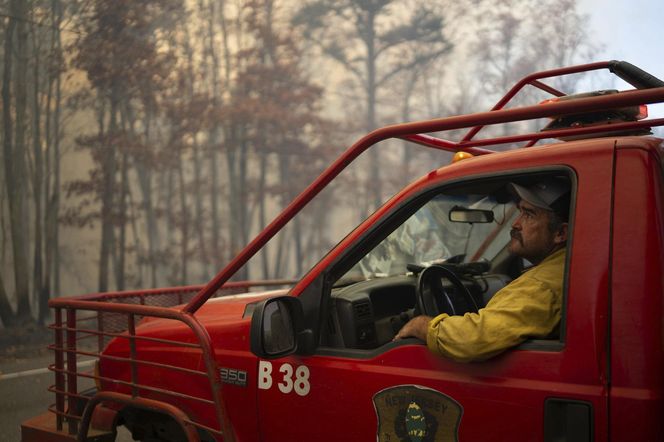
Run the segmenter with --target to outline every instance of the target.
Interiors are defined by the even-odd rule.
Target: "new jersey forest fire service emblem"
[[[439,442],[458,441],[458,429],[463,411],[459,403],[450,397],[429,388],[412,385],[405,385],[388,388],[375,394],[373,400],[378,422],[377,435],[377,441],[382,442]]]

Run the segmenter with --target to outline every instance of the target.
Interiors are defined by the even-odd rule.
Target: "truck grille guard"
[[[50,347],[55,353],[55,363],[48,368],[55,372],[55,385],[49,389],[56,394],[56,403],[49,409],[56,414],[58,431],[67,423],[69,435],[78,433],[79,440],[84,440],[94,406],[107,399],[163,412],[170,415],[181,424],[190,441],[198,440],[197,428],[208,431],[216,437],[235,440],[222,398],[220,377],[207,331],[195,317],[195,313],[209,298],[254,286],[272,285],[270,281],[237,283],[226,282],[328,184],[363,152],[380,141],[396,138],[434,149],[483,155],[496,152],[483,147],[502,144],[524,142],[524,149],[532,146],[540,139],[607,132],[607,126],[575,128],[475,140],[475,136],[486,126],[490,125],[639,105],[664,102],[664,83],[626,62],[607,61],[545,71],[525,77],[518,83],[488,112],[387,126],[369,133],[346,150],[205,286],[91,295],[82,297],[52,299],[48,305],[55,310],[55,344]],[[135,324],[142,317],[156,317],[181,321],[191,329],[197,338],[197,344],[166,340],[161,341],[175,346],[195,348],[201,351],[205,365],[205,371],[195,371],[138,359],[135,341],[146,338],[135,335]],[[185,370],[192,375],[209,377],[211,390],[209,397],[198,397],[162,390],[156,392],[214,406],[218,429],[191,420],[169,404],[142,397],[140,391],[149,391],[152,387],[140,384],[136,376],[140,364],[174,370]],[[566,95],[541,81],[546,78],[595,70],[608,69],[637,88],[616,94],[562,101],[555,103],[504,109],[510,100],[527,85],[559,97]],[[88,398],[80,393],[77,384],[79,379],[99,379],[93,373],[78,372],[76,363],[79,356],[99,357],[106,341],[112,338],[129,339],[131,355],[124,360],[131,366],[131,381],[125,384],[131,388],[131,396],[103,392],[90,399],[84,413],[77,412]],[[611,124],[610,131],[648,128],[664,125],[664,118]],[[466,135],[459,141],[448,141],[428,134],[468,128]],[[96,340],[96,351],[81,350],[77,344],[83,340]],[[291,289],[291,294],[298,295],[308,282],[305,277]],[[162,300],[173,298],[170,305],[187,304],[180,310],[166,307]],[[121,330],[111,329],[110,324],[122,321]],[[89,316],[78,317],[77,312],[88,312]],[[121,383],[113,379],[101,379],[106,382]],[[285,281],[276,281],[273,285],[285,285]]]
[[[54,352],[54,363],[48,366],[55,376],[55,384],[47,389],[55,395],[55,403],[49,406],[49,411],[55,414],[56,430],[77,436],[83,442],[87,435],[94,409],[99,404],[106,401],[167,414],[180,424],[189,440],[198,440],[197,428],[227,440],[233,440],[233,436],[223,431],[229,427],[222,397],[220,373],[217,368],[209,335],[206,330],[193,315],[173,308],[190,300],[202,289],[201,285],[174,288],[95,294],[72,298],[62,298],[52,299],[49,304],[54,310],[54,323],[49,326],[54,332],[55,340],[48,348]],[[155,387],[141,383],[138,372],[140,366],[162,369],[208,379],[210,387],[208,397],[197,396]],[[136,343],[141,340],[166,344],[173,347],[199,351],[204,365],[201,371],[142,359],[136,350]],[[164,318],[182,322],[191,330],[196,339],[195,343],[136,335],[136,324],[144,317]],[[214,408],[217,428],[192,420],[180,410],[164,402],[145,397],[145,392],[201,404]],[[93,370],[81,370],[81,358],[85,358],[85,363],[94,359],[107,359],[128,365],[130,376],[128,381],[103,377]],[[273,280],[267,281],[229,282],[218,290],[215,297],[246,292],[253,287],[282,287],[292,285],[293,281]],[[130,351],[128,358],[101,354],[110,339],[127,339]],[[107,391],[98,392],[92,397],[85,395],[86,384],[94,381],[123,387],[130,390],[130,394]]]

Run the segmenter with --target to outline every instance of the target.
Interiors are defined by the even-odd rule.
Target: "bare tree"
[[[27,23],[28,2],[21,0],[11,0],[10,5],[10,15],[5,33],[3,81],[2,88],[3,116],[3,126],[4,132],[3,147],[6,187],[9,199],[10,226],[14,268],[14,276],[16,296],[18,306],[16,315],[21,322],[29,321],[31,316],[29,293],[28,231],[25,227],[28,223],[28,215],[26,203],[27,192],[25,178],[27,176],[26,159],[27,81],[27,46],[28,36]],[[14,73],[14,86],[13,103],[11,93],[12,73]],[[15,116],[12,122],[12,108]],[[13,44],[16,36],[16,45]],[[13,64],[14,58],[17,63]]]
[[[76,66],[85,71],[96,95],[101,110],[97,138],[89,140],[87,147],[94,148],[93,155],[99,168],[94,180],[96,187],[78,186],[86,191],[96,192],[101,203],[99,218],[101,225],[101,235],[98,285],[101,292],[109,288],[109,276],[116,238],[119,246],[115,251],[115,260],[116,285],[124,286],[126,241],[124,230],[127,220],[125,203],[128,190],[128,175],[125,169],[130,164],[122,150],[130,147],[135,138],[128,129],[132,124],[121,125],[122,112],[135,101],[149,103],[151,98],[145,96],[146,92],[158,90],[160,81],[170,73],[172,64],[170,53],[158,50],[155,34],[172,26],[180,15],[180,3],[172,0],[153,0],[146,2],[133,2],[126,0],[119,0],[114,2],[97,1],[92,4],[90,13],[83,23],[84,32],[75,45],[78,51],[75,61]],[[136,115],[125,111],[124,115]],[[78,142],[84,147],[86,142]]]
[[[499,98],[514,84],[524,76],[532,72],[588,61],[597,50],[587,35],[588,18],[579,13],[576,4],[573,0],[548,0],[544,1],[526,0],[501,0],[485,10],[484,24],[478,33],[479,38],[474,45],[474,52],[478,59],[484,91],[494,97]],[[569,89],[578,78],[566,77],[558,80],[557,86]],[[547,20],[532,20],[539,16],[545,16]]]
[[[314,144],[315,139],[308,133],[319,131],[324,122],[320,115],[320,102],[323,92],[304,74],[302,55],[294,37],[278,19],[280,11],[278,4],[272,0],[256,0],[249,3],[246,29],[253,38],[251,46],[243,51],[244,63],[237,81],[237,91],[234,98],[234,108],[243,110],[234,112],[238,120],[243,122],[246,129],[244,142],[258,158],[259,166],[258,182],[255,200],[258,206],[260,226],[267,225],[266,203],[276,200],[284,208],[317,172],[311,166],[315,163],[315,149],[321,147]],[[290,265],[294,264],[294,274],[301,274],[305,256],[301,218],[297,217],[289,228],[277,238],[276,250],[265,248],[262,252],[262,271],[265,278],[286,274]],[[297,165],[302,160],[309,166],[302,169]]]
[[[364,96],[365,132],[375,129],[378,121],[376,107],[380,95],[387,92],[388,84],[397,74],[417,68],[423,64],[448,52],[452,46],[444,34],[444,21],[442,16],[423,3],[418,3],[411,10],[409,2],[394,0],[366,0],[356,1],[316,0],[306,2],[295,17],[293,22],[302,26],[305,37],[314,40],[327,56],[338,62],[349,74]],[[372,196],[371,206],[376,207],[382,203],[381,172],[380,158],[375,150],[370,153],[369,180]],[[406,50],[416,44],[421,48],[416,51]],[[396,25],[392,19],[398,14],[400,18]]]
[[[63,133],[61,121],[62,95],[62,75],[65,68],[64,58],[62,54],[62,40],[60,28],[63,22],[63,6],[60,0],[51,0],[51,13],[53,18],[50,55],[48,75],[49,79],[48,83],[46,127],[45,131],[49,155],[47,157],[47,170],[52,172],[48,175],[52,178],[46,182],[45,194],[48,199],[46,212],[45,271],[44,284],[49,287],[53,293],[59,294],[61,290],[59,235],[60,194],[61,190],[60,143]],[[40,305],[44,304],[45,300],[43,298]]]
[[[587,62],[594,59],[601,47],[595,43],[589,32],[589,17],[579,11],[578,1],[570,0],[550,0],[542,2],[536,2],[531,5],[531,16],[547,16],[547,20],[537,24],[531,23],[529,29],[529,33],[531,41],[527,51],[528,57],[538,60],[542,68],[569,66],[574,64]],[[563,90],[572,91],[583,76],[566,76],[556,79],[555,85]]]

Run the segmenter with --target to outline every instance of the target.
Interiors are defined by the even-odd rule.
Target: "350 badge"
[[[243,387],[247,387],[247,373],[246,371],[228,368],[221,367],[220,369],[221,381],[224,383],[238,386]]]

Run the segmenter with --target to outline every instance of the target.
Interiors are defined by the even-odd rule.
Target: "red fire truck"
[[[521,79],[491,111],[385,127],[364,136],[333,163],[206,286],[92,295],[51,300],[54,311],[54,402],[44,414],[22,423],[22,441],[114,441],[118,425],[125,425],[137,441],[369,441],[526,440],[530,441],[659,440],[664,436],[664,151],[662,140],[650,135],[651,128],[664,125],[664,119],[646,118],[645,105],[664,101],[664,82],[625,62],[609,61],[540,72]],[[546,177],[565,180],[572,190],[560,333],[549,339],[532,339],[487,361],[462,363],[435,356],[417,339],[391,340],[403,324],[419,313],[437,314],[442,296],[466,300],[456,305],[456,314],[466,314],[471,298],[480,308],[529,264],[508,253],[509,229],[517,210],[505,187],[510,183],[531,184]],[[461,160],[433,171],[404,188],[338,244],[302,278],[283,288],[285,281],[229,282],[229,278],[304,206],[362,152],[381,141],[396,138],[430,148],[455,152]],[[624,91],[604,91],[572,96],[552,86],[552,78],[596,70],[610,70],[635,88]],[[544,119],[549,122],[544,129],[510,136],[477,137],[485,126]],[[515,95],[528,87],[553,96],[546,103],[519,107],[508,106]],[[419,277],[434,262],[448,272],[429,279]],[[461,140],[452,141],[432,135],[467,128]],[[516,144],[521,148],[495,152],[489,147]],[[88,370],[79,363],[95,359],[94,369]],[[249,286],[266,286],[270,291],[248,291]]]

